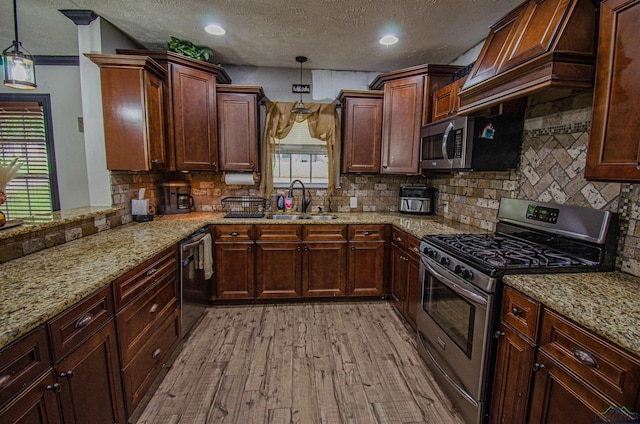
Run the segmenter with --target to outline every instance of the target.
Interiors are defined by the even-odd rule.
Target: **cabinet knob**
[[[299,253],[302,249],[299,245],[296,249]]]
[[[7,385],[8,386],[11,381],[13,377],[13,375],[9,374],[5,374],[1,376],[0,377],[0,391],[4,389]]]
[[[584,365],[593,368],[598,368],[598,364],[594,357],[589,353],[581,349],[577,348],[573,348],[572,351],[575,357]]]
[[[156,303],[155,303],[150,307],[149,312],[149,313],[153,313],[152,314],[156,312],[158,308],[158,304]]]
[[[533,371],[536,372],[537,372],[546,368],[544,364],[538,363],[534,363],[533,367]]]
[[[211,164],[212,168],[216,169],[217,168],[217,164],[216,162],[212,162]]]
[[[48,385],[46,388],[46,390],[58,392],[60,392],[60,387],[61,387],[59,383],[55,383],[52,385]]]
[[[248,252],[252,252],[252,247],[250,247],[252,246],[248,247],[247,251],[248,249]]]
[[[72,378],[73,376],[73,372],[72,370],[68,370],[70,371],[60,373],[60,377],[67,378]]]
[[[494,336],[494,338],[499,339],[501,337],[505,336],[505,333],[500,331],[495,331]]]
[[[157,348],[159,349],[154,350],[153,354],[152,352],[152,357],[153,359],[157,359],[158,355],[159,357],[162,351],[160,350],[162,349]]]
[[[309,251],[308,245],[307,247],[305,244],[304,249],[305,251]]]
[[[355,246],[351,246],[351,250],[354,251],[356,250],[356,247]]]
[[[518,317],[523,315],[523,311],[515,307],[513,307],[511,311],[512,315]]]
[[[157,269],[155,268],[151,268],[151,269],[147,271],[146,276],[153,276],[157,271]]]
[[[77,329],[79,329],[87,326],[93,320],[94,316],[90,313],[86,313],[86,314],[79,318],[76,322],[74,326]]]

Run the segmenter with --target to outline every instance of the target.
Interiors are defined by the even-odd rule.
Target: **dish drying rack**
[[[248,196],[243,196],[239,197],[226,197],[221,200],[223,209],[226,213],[225,218],[261,218],[265,216],[265,212],[269,209],[270,204],[269,199],[260,197]]]

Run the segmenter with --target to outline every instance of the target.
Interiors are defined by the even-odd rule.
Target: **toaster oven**
[[[399,205],[399,212],[406,213],[424,215],[434,214],[435,209],[434,200],[434,189],[426,186],[400,186]]]

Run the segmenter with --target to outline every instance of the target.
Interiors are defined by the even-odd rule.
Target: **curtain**
[[[311,137],[321,140],[326,142],[329,162],[329,169],[327,195],[331,195],[335,189],[339,176],[340,138],[339,123],[336,104],[305,103],[305,105],[312,113],[308,115],[297,115],[290,112],[299,102],[266,102],[266,119],[262,142],[262,163],[261,194],[265,197],[270,197],[273,191],[273,174],[272,159],[276,149],[276,139],[283,139],[288,135],[296,120],[307,122]]]

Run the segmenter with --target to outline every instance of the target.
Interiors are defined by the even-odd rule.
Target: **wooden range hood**
[[[490,32],[476,61],[459,95],[461,103],[459,114],[466,115],[512,100],[547,90],[554,90],[564,95],[593,88],[597,42],[597,22],[598,6],[591,0],[530,0],[523,3],[490,28]]]

